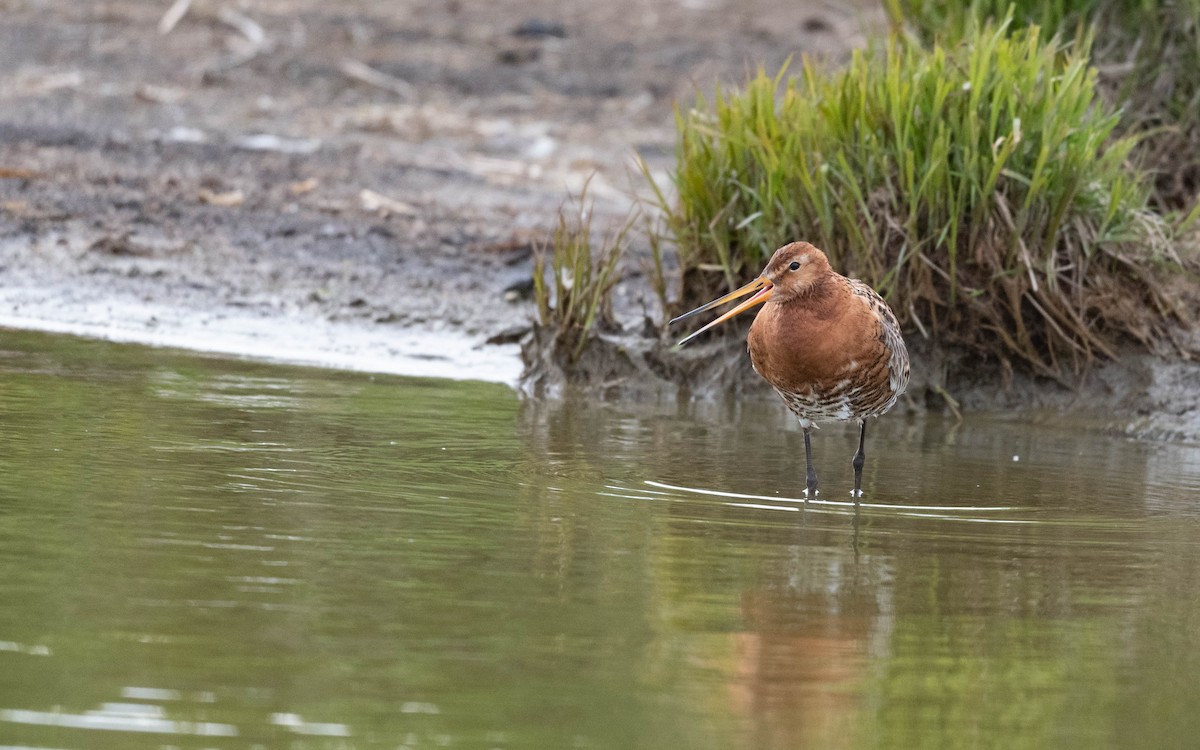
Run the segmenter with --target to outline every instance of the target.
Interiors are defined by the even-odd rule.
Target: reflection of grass
[[[1066,39],[1077,38],[1092,29],[1096,40],[1091,59],[1103,73],[1105,93],[1123,109],[1120,130],[1143,135],[1136,153],[1156,175],[1156,201],[1169,210],[1193,205],[1200,182],[1200,0],[1055,0],[1047,3],[1034,0],[973,0],[964,3],[951,0],[883,0],[895,28],[908,27],[924,44],[939,39],[945,44],[953,44],[967,36],[976,19],[1001,19],[1011,8],[1016,25],[1039,24],[1047,35],[1056,34]]]
[[[1110,353],[1114,334],[1128,334],[1149,343],[1162,337],[1161,318],[1171,310],[1147,273],[1169,255],[1163,221],[1146,209],[1147,193],[1140,175],[1126,167],[1133,139],[1110,140],[1119,117],[1096,99],[1096,72],[1089,67],[1087,39],[1066,49],[1043,41],[1036,29],[1014,30],[995,24],[974,30],[960,46],[923,48],[895,40],[877,54],[857,54],[845,70],[829,73],[806,61],[797,79],[759,75],[738,92],[718,91],[715,100],[678,114],[677,201],[655,194],[677,243],[683,274],[685,307],[756,273],[773,249],[794,239],[810,239],[828,252],[835,267],[867,280],[888,296],[901,320],[941,339],[964,344],[1003,358],[1022,358],[1040,372],[1057,375],[1077,369],[1096,352]]]
[[[557,225],[547,246],[539,246],[534,259],[534,289],[539,321],[542,327],[550,331],[558,347],[563,347],[572,362],[576,361],[595,330],[609,330],[615,327],[611,309],[611,292],[619,279],[618,266],[626,249],[627,236],[633,224],[632,218],[611,235],[605,237],[598,252],[593,247],[591,229],[592,212],[587,200],[586,184],[571,209],[565,205],[560,207]],[[550,263],[550,283],[547,285],[547,255]]]

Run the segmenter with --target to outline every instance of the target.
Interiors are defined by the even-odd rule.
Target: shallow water
[[[1200,447],[1132,441],[1087,433],[1063,419],[946,421],[888,416],[870,425],[863,511],[856,522],[848,501],[854,430],[827,426],[814,438],[823,494],[802,512],[803,456],[800,438],[778,405],[523,403],[506,387],[277,367],[26,333],[0,332],[0,746],[51,748],[424,748],[596,748],[1193,747],[1200,732]]]

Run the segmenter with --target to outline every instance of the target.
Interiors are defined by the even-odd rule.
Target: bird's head
[[[832,270],[824,252],[807,242],[794,242],[777,249],[759,277],[742,287],[718,299],[701,306],[672,320],[672,324],[752,293],[752,297],[683,339],[677,345],[681,346],[707,330],[747,310],[771,300],[782,302],[802,296],[814,288],[820,279]]]
[[[806,294],[825,276],[832,270],[824,252],[808,242],[794,242],[777,249],[760,275],[773,287],[771,297],[779,303]]]

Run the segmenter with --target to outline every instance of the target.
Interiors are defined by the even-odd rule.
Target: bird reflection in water
[[[863,583],[858,557],[843,549],[793,547],[790,560],[780,561],[762,586],[745,590],[740,598],[744,629],[730,634],[733,665],[728,690],[732,710],[746,721],[745,742],[746,748],[840,748],[857,746],[863,700],[862,684],[867,678],[873,643],[886,643],[887,619],[881,616],[880,587]]]

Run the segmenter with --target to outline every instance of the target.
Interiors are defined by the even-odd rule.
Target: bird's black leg
[[[865,437],[865,427],[866,421],[860,419],[860,439],[858,449],[852,460],[852,464],[854,471],[854,488],[851,495],[855,498],[856,505],[862,495],[861,484],[861,480],[862,470],[865,463],[865,455],[864,451]]]
[[[818,481],[812,460],[810,435],[811,427],[804,427],[803,432],[806,457],[806,501],[816,497]]]

